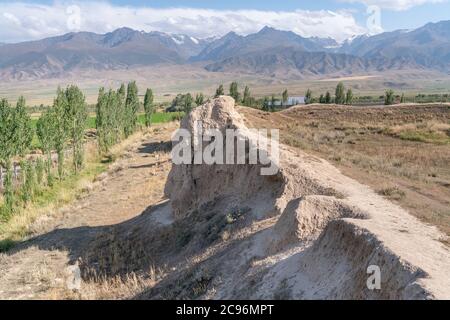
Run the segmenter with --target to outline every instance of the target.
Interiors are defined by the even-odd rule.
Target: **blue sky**
[[[0,42],[12,42],[36,39],[72,31],[82,31],[107,32],[117,27],[126,26],[146,31],[157,30],[174,33],[183,33],[196,37],[219,36],[231,30],[244,34],[252,32],[266,24],[279,29],[291,30],[305,36],[329,36],[341,41],[355,34],[417,28],[427,23],[450,19],[450,0],[319,0],[311,1],[289,0],[278,1],[236,0],[193,0],[189,1],[171,0],[144,1],[140,0],[112,0],[84,1],[60,0],[54,1],[42,0],[10,1],[0,0]],[[365,10],[375,3],[378,9],[369,14]],[[368,18],[371,24],[367,25]]]
[[[356,10],[355,16],[361,24],[365,24],[367,6],[364,1],[351,3],[343,1],[331,0],[317,0],[311,1],[289,0],[244,0],[227,0],[223,1],[211,0],[198,0],[192,1],[170,0],[149,1],[135,0],[130,1],[116,0],[110,2],[120,5],[130,5],[162,7],[189,7],[202,8],[225,9],[250,9],[284,11],[299,9],[316,10],[334,10],[351,9]],[[435,22],[443,20],[450,20],[450,1],[443,1],[440,3],[433,3],[433,1],[424,1],[425,3],[421,5],[414,6],[406,10],[399,11],[390,9],[382,9],[381,15],[383,28],[389,31],[399,29],[410,29],[419,27],[429,22]],[[391,2],[395,4],[396,0]],[[371,1],[375,3],[378,1]]]

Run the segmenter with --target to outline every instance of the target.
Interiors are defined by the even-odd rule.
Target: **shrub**
[[[394,97],[394,91],[390,89],[385,92],[385,105],[390,105],[394,104],[395,95]]]

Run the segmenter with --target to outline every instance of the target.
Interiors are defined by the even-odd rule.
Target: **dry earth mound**
[[[149,266],[166,270],[158,283],[135,298],[173,298],[314,299],[450,299],[450,252],[440,241],[444,236],[435,228],[422,223],[399,207],[377,195],[369,188],[343,175],[326,161],[280,145],[280,171],[275,176],[264,176],[260,174],[261,165],[173,165],[165,189],[165,194],[170,200],[155,207],[147,213],[117,227],[101,245],[93,248],[86,258],[90,265],[115,265],[114,269],[100,270],[109,275],[139,270]],[[181,127],[192,132],[195,120],[201,120],[203,129],[215,128],[224,132],[226,128],[241,129],[251,142],[254,137],[234,107],[235,101],[228,97],[219,97],[194,110],[181,122]],[[369,290],[367,284],[369,266],[378,266],[381,272],[381,289]],[[114,257],[114,261],[104,262],[100,257]],[[165,222],[156,224],[154,216]]]

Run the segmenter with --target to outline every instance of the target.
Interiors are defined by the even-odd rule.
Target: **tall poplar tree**
[[[149,88],[148,88],[145,95],[144,100],[145,121],[145,125],[148,127],[152,126],[151,125],[153,112],[154,112],[154,103],[153,105],[154,98],[152,90]]]
[[[127,89],[127,93],[125,107],[125,122],[124,131],[125,137],[129,137],[135,130],[137,125],[137,113],[139,108],[138,89],[135,81],[128,83]]]

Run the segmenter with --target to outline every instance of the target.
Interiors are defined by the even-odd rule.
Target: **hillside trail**
[[[170,167],[169,157],[170,145],[170,133],[176,128],[176,124],[167,124],[162,126],[158,126],[149,133],[139,134],[131,140],[129,145],[119,159],[112,164],[108,171],[98,176],[89,188],[89,192],[71,204],[36,220],[31,227],[34,232],[30,239],[18,245],[6,254],[0,254],[0,299],[33,299],[62,298],[67,290],[67,282],[73,274],[68,271],[68,265],[77,264],[76,260],[87,247],[90,241],[103,232],[107,226],[114,225],[138,216],[150,206],[162,200],[165,180]]]

